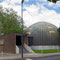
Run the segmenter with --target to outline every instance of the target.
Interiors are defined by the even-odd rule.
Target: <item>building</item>
[[[24,43],[23,43],[24,44],[24,48],[26,49],[24,51],[26,50],[26,51],[31,52],[33,53],[32,49],[35,49],[35,50],[60,49],[60,37],[59,37],[59,34],[58,34],[57,27],[50,23],[47,22],[39,22],[32,25],[29,28],[27,28],[27,33],[22,35],[22,34],[18,34],[18,33],[11,33],[6,35],[0,35],[0,53],[4,52],[3,53],[14,53],[14,54],[19,54],[21,49],[21,44],[22,44],[22,41],[21,38],[23,36],[24,39],[23,40]],[[33,48],[31,49],[31,48]]]
[[[19,46],[21,46],[21,40],[22,34],[15,33],[11,33],[11,34],[4,35],[0,35],[0,53],[3,53],[1,52],[6,53],[15,53],[13,54],[18,53],[19,53],[19,49],[18,51]],[[23,35],[24,41],[25,42],[23,43],[28,44],[27,39],[27,34],[25,34]]]
[[[27,33],[30,35],[28,37],[29,47],[30,45],[32,49],[36,49],[38,50],[41,49],[39,50],[52,49],[59,49],[60,42],[59,37],[58,30],[57,32],[57,27],[54,25],[50,23],[46,22],[40,22],[36,23],[32,25],[27,29]]]

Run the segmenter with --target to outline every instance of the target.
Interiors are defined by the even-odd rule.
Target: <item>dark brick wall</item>
[[[12,34],[4,35],[0,35],[0,40],[4,40],[4,44],[0,44],[0,52],[4,51],[2,52],[7,53],[16,53],[16,36],[22,36],[21,34],[11,33]],[[28,42],[27,35],[25,35],[23,36],[24,38],[24,44],[25,42],[28,46]]]
[[[5,38],[4,45],[4,52],[7,53],[16,53],[16,34],[8,34],[10,35],[5,35],[4,40]]]
[[[0,45],[0,53],[3,52],[3,45]]]
[[[0,42],[0,53],[4,51],[3,50],[4,44],[1,44]],[[4,35],[0,35],[0,41],[3,40],[4,40]]]
[[[4,44],[1,44],[1,41],[0,44],[0,52],[9,53],[14,53],[15,55],[16,51],[16,36],[21,36],[22,38],[22,35],[21,34],[11,33],[12,34],[4,35],[0,35],[0,40],[4,40]],[[23,36],[24,40],[24,44],[25,42],[28,46],[28,42],[27,35],[25,35]]]
[[[0,52],[4,51],[2,52],[7,53],[16,53],[16,34],[11,33],[13,34],[4,35],[0,35],[0,40],[4,39],[2,40],[4,40],[4,44],[1,46],[0,44]]]
[[[28,45],[28,35],[25,35],[24,38],[24,43]]]

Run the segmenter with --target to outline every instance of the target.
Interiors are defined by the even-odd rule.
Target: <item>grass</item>
[[[55,49],[51,49],[53,50],[32,50],[36,53],[53,53],[60,52],[60,48],[59,50]]]

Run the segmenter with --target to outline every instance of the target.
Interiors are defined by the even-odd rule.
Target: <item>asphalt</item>
[[[25,53],[24,56],[24,58],[39,58],[37,57],[41,58],[44,57],[42,58],[53,56],[60,56],[60,53],[52,53],[44,54],[32,53]],[[21,54],[11,54],[5,53],[1,53],[0,56],[0,60],[5,59],[3,60],[12,59],[21,59]]]
[[[33,58],[28,58],[16,59],[10,59],[13,60],[60,60],[60,56],[51,56],[53,57],[49,57],[39,58],[41,57]]]
[[[41,57],[34,58],[30,58],[18,59],[16,60],[60,60],[60,56],[51,56],[53,57],[49,57],[39,58]]]

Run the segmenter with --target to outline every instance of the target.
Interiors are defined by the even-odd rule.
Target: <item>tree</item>
[[[60,0],[47,0],[54,3],[56,3],[58,1],[60,1]]]
[[[1,6],[0,9],[0,32],[6,34],[10,34],[8,33],[14,32],[21,33],[21,22],[18,21],[20,20],[15,11],[12,10],[14,9],[8,9],[10,10],[6,9],[3,9]]]

